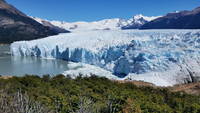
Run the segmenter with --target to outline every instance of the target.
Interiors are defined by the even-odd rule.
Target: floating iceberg
[[[73,62],[89,64],[90,65],[96,66],[107,71],[121,79],[132,80],[140,80],[153,83],[157,85],[164,86],[168,86],[186,82],[193,82],[199,79],[200,75],[200,30],[123,30],[109,30],[111,31],[103,30],[98,30],[96,31],[83,31],[72,33],[62,34],[45,38],[31,41],[22,41],[11,44],[11,51],[12,55],[17,56],[33,56],[47,58],[54,58],[61,59]]]

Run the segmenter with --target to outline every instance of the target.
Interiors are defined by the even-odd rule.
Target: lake
[[[0,75],[11,76],[13,75],[18,76],[22,76],[26,74],[37,75],[41,76],[46,74],[53,75],[60,74],[67,70],[68,70],[68,62],[66,61],[54,59],[45,59],[33,57],[21,57],[11,56],[10,54],[10,50],[9,45],[0,45]]]

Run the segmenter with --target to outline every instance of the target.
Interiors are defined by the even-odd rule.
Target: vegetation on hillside
[[[168,89],[164,88],[142,87],[138,87],[130,83],[120,83],[115,81],[111,81],[105,78],[99,78],[94,76],[87,78],[82,78],[81,76],[75,79],[71,79],[70,77],[66,77],[62,75],[58,75],[54,77],[51,77],[47,75],[42,77],[34,76],[27,76],[21,77],[14,77],[7,79],[0,79],[0,113],[13,113],[14,110],[17,113],[200,113],[200,96],[189,95],[184,93],[171,93]]]

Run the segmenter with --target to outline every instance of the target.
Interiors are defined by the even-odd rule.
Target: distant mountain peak
[[[150,17],[141,15],[143,14],[140,14],[133,16],[133,18],[129,19],[128,20],[119,18],[105,19],[98,21],[89,22],[81,21],[77,22],[73,22],[55,21],[50,21],[43,19],[35,17],[32,18],[42,24],[45,20],[47,23],[47,21],[53,25],[64,29],[72,31],[72,32],[90,30],[106,30],[115,29],[113,30],[122,29],[126,29],[130,27],[130,29],[137,29],[144,24],[161,16],[153,17],[155,16]]]
[[[141,14],[138,14],[133,17],[133,18],[137,20],[140,19],[145,19],[143,20],[151,21],[159,17],[162,17],[160,16],[152,16],[148,17],[150,16],[145,16]]]
[[[128,24],[127,25],[122,27],[122,29],[138,29],[143,25],[149,22],[150,21],[151,21],[157,18],[162,17],[160,16],[150,16],[152,17],[145,16],[141,15],[143,14],[139,14],[134,16],[133,17],[133,18],[129,20]]]

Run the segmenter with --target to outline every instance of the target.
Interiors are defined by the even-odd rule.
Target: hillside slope
[[[44,26],[27,16],[23,13],[17,9],[13,6],[9,4],[4,0],[0,0],[0,43],[10,43],[14,41],[23,40],[29,40],[36,39],[53,35],[57,35],[59,33],[49,27]]]
[[[145,24],[140,28],[143,29],[200,29],[200,7],[197,8],[191,11],[184,11],[172,13],[167,14],[167,15],[154,20]]]

